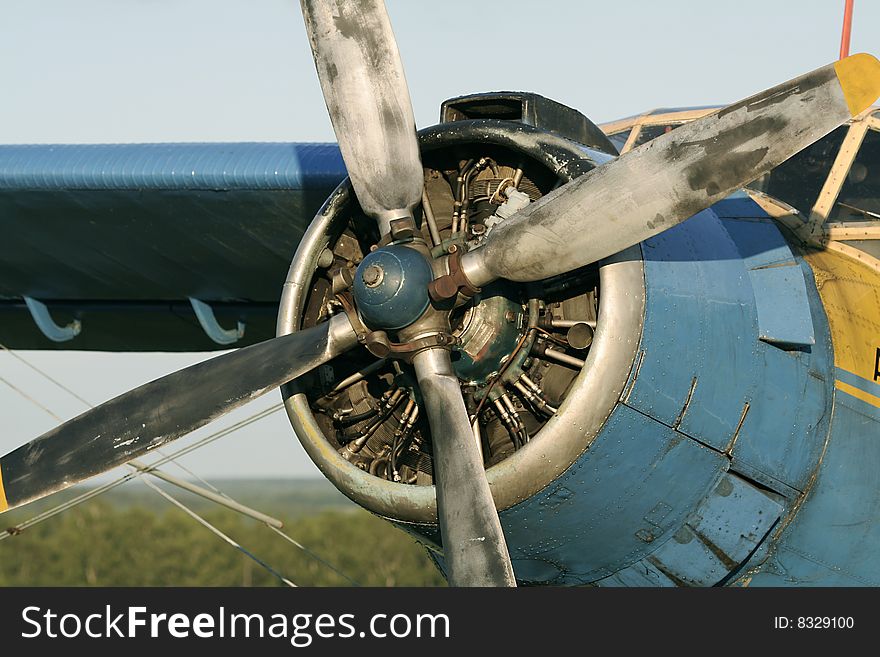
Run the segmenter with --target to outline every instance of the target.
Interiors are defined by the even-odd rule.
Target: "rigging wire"
[[[90,409],[96,406],[82,397],[72,389],[12,350],[0,342],[0,348],[46,379]],[[183,471],[218,493],[231,500],[233,499],[221,491],[190,469],[172,458],[173,464]],[[58,421],[63,423],[63,419],[34,399],[30,397],[0,376],[0,380],[14,389],[27,399],[41,408]],[[160,449],[155,449],[158,454],[166,456],[165,452]]]
[[[1,348],[26,366],[77,400],[88,408],[93,409],[95,406],[72,389],[12,350],[2,343],[0,343]],[[210,487],[210,484],[190,469],[177,461],[173,461],[174,465],[197,480]],[[28,397],[22,392],[16,389],[21,394],[44,410],[60,422],[64,421],[57,415],[34,399]],[[0,378],[0,380],[14,388],[14,386],[4,379]],[[160,448],[155,451],[164,456],[165,454]],[[219,494],[221,494],[219,490],[211,486]]]
[[[0,532],[0,541],[5,539],[65,511],[106,492],[137,477],[140,472],[132,471],[100,486],[86,491],[75,497],[59,504],[7,530]],[[156,468],[172,460],[228,435],[273,413],[283,408],[283,404],[280,403],[263,411],[254,414],[226,428],[213,433],[188,446],[150,464],[149,468]]]
[[[60,422],[63,422],[62,418],[53,412],[34,398],[29,395],[9,381],[1,376],[0,381],[5,384],[24,398]]]
[[[256,563],[268,571],[286,585],[290,587],[297,587],[297,585],[277,571],[270,565],[242,546],[237,542],[208,521],[145,477],[142,477],[142,482],[152,489],[172,504],[176,506],[192,518],[233,547],[241,552]]]
[[[355,586],[362,586],[358,582],[306,547],[287,534],[277,527],[264,523],[270,529],[312,558],[325,566]],[[221,496],[232,501],[236,501],[223,491],[209,482],[202,480],[209,489]]]
[[[149,470],[142,471],[137,470],[131,475],[139,477],[142,482],[169,502],[183,511],[196,521],[269,572],[287,586],[297,587],[292,581],[282,575],[270,565],[258,557],[180,501],[150,481],[148,477],[144,476]],[[28,395],[4,378],[0,377],[1,381],[61,423],[63,420],[47,407]],[[93,409],[93,406],[34,366],[33,369],[72,394]],[[0,539],[20,533],[25,528],[21,525],[4,532]],[[233,499],[213,487],[216,492],[231,500]],[[7,352],[12,353],[8,348],[0,344]],[[18,357],[23,363],[28,364],[23,358]],[[65,505],[65,509],[70,508],[75,505]],[[173,455],[165,457],[173,460]],[[126,477],[124,481],[128,481],[131,477]],[[155,469],[155,464],[149,468]]]
[[[154,469],[169,461],[198,480],[216,493],[234,502],[233,498],[176,460],[180,456],[263,418],[283,408],[283,404],[276,404],[247,418],[224,430],[208,436],[188,448],[168,455],[158,449],[157,451],[163,458],[149,465],[149,469]],[[88,500],[150,470],[129,473],[112,482],[86,492],[6,531],[0,532],[0,541]],[[271,525],[265,525],[313,559],[331,570],[355,586],[360,586],[359,583],[281,530]],[[10,349],[0,342],[0,348],[90,408],[94,406],[70,388]],[[64,420],[49,409],[33,399],[1,377],[0,381],[5,383],[60,422]],[[142,482],[151,484],[146,477],[142,477]],[[251,555],[255,560],[260,561]]]
[[[49,381],[72,396],[86,406],[92,408],[92,404],[83,398],[73,390],[27,360],[9,348],[4,344],[0,342],[0,347],[14,358],[15,358],[32,370],[36,372]]]
[[[158,467],[190,453],[234,432],[252,423],[262,419],[284,408],[284,404],[280,402],[254,414],[224,429],[220,430],[201,439],[168,455],[162,457],[150,464],[150,467]]]
[[[355,586],[361,586],[360,583],[353,579],[337,568],[276,527],[266,524],[267,527],[301,550],[315,560],[321,563],[334,572]]]
[[[4,344],[0,342],[0,347],[12,356],[74,398],[90,409],[95,408],[93,404],[43,370],[34,365],[27,360],[10,349]],[[62,418],[35,399],[31,397],[2,377],[0,377],[0,381],[12,388],[26,399],[43,410],[59,422],[64,422]],[[190,469],[172,458],[172,463],[184,472],[228,499],[235,501]],[[160,449],[155,449],[159,455],[166,456],[165,452]]]

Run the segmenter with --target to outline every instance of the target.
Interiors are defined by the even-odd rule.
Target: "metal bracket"
[[[415,354],[426,349],[439,347],[448,349],[453,348],[458,344],[458,339],[454,336],[441,331],[430,334],[406,343],[396,343],[391,341],[385,331],[378,330],[372,331],[364,325],[354,306],[353,300],[348,292],[342,292],[336,297],[341,304],[360,342],[375,356],[379,358],[397,358],[409,363]]]
[[[189,296],[189,300],[200,325],[208,337],[217,344],[226,345],[232,344],[243,338],[245,331],[245,324],[238,320],[236,329],[224,329],[218,322],[211,306],[206,303]]]
[[[437,303],[456,298],[459,293],[469,298],[480,292],[480,288],[473,286],[461,268],[462,249],[455,245],[449,247],[448,273],[432,281],[428,287],[430,297]]]
[[[410,363],[415,355],[424,350],[434,348],[451,348],[458,344],[456,336],[441,332],[433,333],[406,343],[397,343],[390,341],[386,332],[378,330],[367,334],[363,341],[364,346],[376,357],[381,358],[394,357]]]
[[[52,318],[47,306],[43,303],[28,296],[24,296],[24,301],[36,325],[46,338],[54,342],[64,342],[69,341],[76,337],[81,332],[82,326],[80,320],[76,319],[64,327],[58,325]]]

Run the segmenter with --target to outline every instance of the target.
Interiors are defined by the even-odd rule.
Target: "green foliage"
[[[124,503],[114,505],[112,497],[93,500],[0,542],[0,586],[280,586],[278,578],[174,507],[163,510]],[[365,511],[347,503],[315,514],[274,515],[285,522],[284,532],[360,584],[368,586],[439,586],[445,582],[427,555],[426,550],[405,533]],[[300,586],[347,586],[350,582],[261,524],[222,508],[198,508],[200,514],[281,574]],[[10,525],[34,514],[32,510],[4,520]]]

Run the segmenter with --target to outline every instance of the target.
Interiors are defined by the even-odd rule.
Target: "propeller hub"
[[[365,269],[362,275],[363,283],[369,288],[374,288],[380,285],[384,278],[384,270],[380,264],[374,264]]]
[[[408,326],[420,318],[429,305],[427,286],[434,279],[431,265],[420,252],[406,246],[395,244],[373,251],[364,258],[356,271],[353,289],[355,303],[366,325],[374,329],[397,330]]]

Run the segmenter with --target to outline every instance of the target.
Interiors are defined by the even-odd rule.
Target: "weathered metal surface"
[[[782,514],[784,508],[766,494],[732,473],[726,473],[680,529],[648,557],[598,582],[599,586],[630,586],[634,585],[673,586],[712,586],[721,582],[740,567],[760,544]]]
[[[877,546],[880,542],[880,481],[876,465],[880,456],[877,437],[880,415],[877,407],[838,392],[834,413],[832,434],[814,485],[789,526],[778,540],[769,559],[744,574],[740,581],[751,585],[786,586],[880,586],[880,565],[877,558]]]
[[[475,441],[457,377],[453,369],[449,352],[442,349],[428,349],[413,356],[413,363],[431,428],[438,513],[444,550],[443,563],[452,586],[515,586],[514,575],[507,547],[486,477],[480,452]]]
[[[127,462],[203,426],[213,419],[326,362],[357,344],[357,338],[345,314],[335,316],[323,324],[294,335],[281,337],[202,362],[138,387],[88,411],[0,458],[7,507],[14,508]]]
[[[713,208],[644,244],[647,291],[646,323],[640,350],[645,353],[637,376],[633,377],[623,402],[732,457],[733,467],[786,495],[796,494],[809,480],[827,433],[827,409],[831,399],[828,340],[807,350],[786,352],[760,341],[760,304],[755,300],[767,291],[756,287],[750,272],[756,267],[772,271],[782,264],[802,278],[805,274],[776,227],[751,200],[740,198],[722,203],[719,211],[729,218],[719,221]],[[814,291],[810,299],[804,282],[804,296],[787,298],[783,306],[788,314],[800,317],[814,335],[822,335],[826,323]],[[745,219],[734,219],[734,211],[743,214]]]
[[[750,270],[794,263],[794,257],[791,249],[775,224],[767,220],[769,216],[750,199],[745,199],[737,210],[747,213],[742,220],[731,213],[726,217],[720,214],[725,229],[735,244],[746,269]],[[725,208],[727,204],[718,204]]]
[[[701,537],[701,541],[710,546],[715,552],[724,554],[719,559],[739,564],[744,561],[778,520],[784,507],[766,493],[733,473],[727,473],[689,520],[688,524]]]
[[[470,281],[478,287],[498,278],[521,281],[539,280],[599,260],[672,227],[762,175],[851,118],[874,101],[873,88],[880,89],[880,63],[864,54],[813,71],[674,130],[542,197],[493,232],[483,246],[462,256],[462,269]],[[865,77],[853,82],[854,71],[861,71],[864,62]]]
[[[759,351],[758,370],[761,374],[760,385],[756,390],[748,413],[738,433],[732,452],[734,470],[743,464],[743,472],[783,494],[790,492],[775,485],[777,480],[789,487],[801,491],[805,489],[814,471],[827,436],[829,413],[831,398],[831,381],[823,367],[809,366],[809,360],[797,354],[782,351],[769,345],[761,345]]]
[[[498,509],[504,509],[542,490],[576,461],[600,431],[622,391],[636,356],[644,313],[644,276],[640,251],[637,246],[605,261],[600,268],[600,282],[605,302],[600,305],[597,328],[586,365],[573,384],[561,409],[524,448],[487,470],[486,475]],[[294,385],[283,388],[286,410],[298,439],[324,475],[355,502],[384,517],[408,523],[437,523],[436,496],[432,486],[403,486],[374,477],[350,464],[333,449],[313,416],[306,398]],[[532,158],[564,178],[605,161],[610,157],[523,124],[492,120],[459,121],[426,129],[419,133],[426,158],[434,151],[483,143],[508,148]],[[284,285],[277,326],[278,335],[298,330],[308,287],[321,252],[348,221],[353,193],[347,181],[332,195],[308,229],[294,257]],[[437,530],[428,524],[412,528],[423,536]]]
[[[749,273],[757,307],[759,338],[772,343],[803,346],[813,344],[815,340],[814,332],[806,298],[806,285],[802,274],[787,243],[773,224],[765,220],[769,215],[741,191],[735,196],[713,206],[713,211],[721,218],[725,228],[735,243]]]
[[[625,400],[627,404],[719,450],[727,447],[737,427],[750,388],[757,374],[748,364],[754,362],[756,326],[753,296],[736,246],[710,209],[646,242],[644,247],[648,304],[646,314],[646,328],[640,348],[646,354],[637,378]]]
[[[325,101],[356,194],[365,213],[378,221],[381,236],[390,232],[390,220],[411,216],[422,195],[423,174],[410,97],[399,53],[384,3],[380,0],[301,0],[302,11]]]
[[[715,484],[727,466],[727,458],[653,419],[619,404],[598,437],[580,459],[550,486],[528,500],[503,512],[501,516],[518,580],[536,583],[573,584],[594,582],[646,557],[674,533]],[[558,564],[561,570],[553,580],[542,579],[544,568],[535,571],[536,560]]]
[[[800,266],[793,261],[789,266],[765,267],[748,271],[754,293],[758,323],[758,338],[766,342],[786,346],[807,346],[815,343],[815,336],[807,300],[807,292],[803,273]]]
[[[766,561],[756,565],[740,578],[740,583],[754,585],[806,585],[821,586],[844,585],[880,585],[880,563],[875,555],[880,540],[880,475],[876,464],[880,461],[880,387],[878,371],[880,366],[877,337],[880,333],[880,273],[855,259],[831,250],[810,252],[804,257],[812,268],[830,328],[835,367],[831,375],[835,389],[831,433],[815,474],[796,513],[784,527]]]

